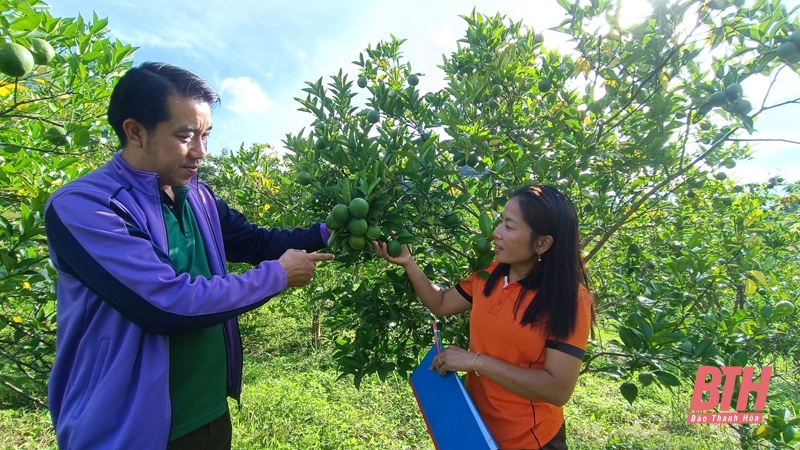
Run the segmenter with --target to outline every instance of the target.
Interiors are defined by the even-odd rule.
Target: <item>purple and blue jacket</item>
[[[171,415],[169,388],[169,337],[223,323],[227,351],[228,395],[239,401],[242,378],[242,348],[236,316],[262,305],[287,286],[287,275],[277,259],[288,249],[315,251],[325,247],[328,230],[322,223],[309,228],[289,230],[259,228],[212,193],[209,187],[193,178],[187,199],[195,214],[209,260],[212,279],[176,273],[170,258],[157,174],[132,169],[118,153],[102,167],[62,187],[51,196],[45,208],[45,222],[51,258],[58,273],[56,357],[48,385],[49,406],[60,449],[166,449]],[[250,263],[256,267],[240,275],[228,275],[225,261]]]

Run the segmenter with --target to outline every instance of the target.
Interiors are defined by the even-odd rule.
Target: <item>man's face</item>
[[[207,156],[207,137],[211,129],[211,109],[207,103],[180,96],[171,96],[166,100],[170,114],[170,120],[158,124],[154,130],[146,132],[143,144],[143,148],[149,171],[156,172],[159,176],[159,183],[162,188],[169,186],[185,186],[196,173],[202,161]]]

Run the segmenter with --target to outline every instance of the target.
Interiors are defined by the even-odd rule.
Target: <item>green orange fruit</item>
[[[362,76],[357,79],[357,85],[361,88],[365,88],[367,85],[367,80],[366,78]]]
[[[796,308],[794,304],[788,300],[784,300],[779,302],[775,305],[772,317],[774,318],[778,318],[790,315],[794,313]]]
[[[20,77],[24,76],[33,70],[34,66],[34,61],[33,56],[30,51],[21,45],[14,43],[5,43],[0,46],[0,72],[12,77]]]
[[[42,65],[46,65],[50,63],[55,56],[55,52],[50,43],[43,39],[37,38],[30,38],[31,46],[31,51],[35,64]]]
[[[349,211],[352,216],[356,218],[362,218],[366,216],[369,211],[369,203],[365,199],[361,198],[353,198],[349,205]]]
[[[363,236],[352,235],[348,237],[348,242],[350,247],[356,250],[361,250],[365,248],[366,244],[366,240]]]
[[[350,221],[348,225],[348,229],[352,235],[359,236],[363,236],[367,232],[368,228],[368,224],[365,219],[361,218],[355,218]]]
[[[738,114],[744,115],[748,114],[752,109],[752,106],[750,101],[742,99],[739,99],[736,103],[734,108],[735,112],[740,113]]]
[[[341,223],[342,225],[347,222],[350,218],[350,212],[348,206],[344,204],[338,204],[332,209],[331,214],[335,221]]]
[[[371,110],[367,112],[366,116],[367,120],[371,123],[373,124],[378,122],[380,118],[380,113],[376,110]]]
[[[300,171],[297,176],[297,180],[298,184],[303,185],[308,185],[313,181],[313,177],[306,171]]]
[[[331,230],[337,230],[343,227],[344,223],[338,221],[334,218],[332,214],[328,214],[326,218],[325,223],[328,229]]]
[[[743,92],[742,86],[737,83],[733,83],[725,87],[725,93],[728,98],[732,100],[736,100]]]
[[[452,227],[458,225],[461,221],[461,219],[459,215],[453,212],[448,212],[443,216],[442,221],[445,225]]]
[[[798,49],[797,44],[791,41],[787,41],[779,45],[776,52],[778,57],[782,59],[788,59],[793,57],[798,54]]]
[[[499,84],[494,84],[491,88],[491,96],[496,97],[500,96],[502,94],[503,90],[502,86]]]
[[[402,245],[399,241],[395,240],[391,240],[387,245],[387,253],[392,257],[396,257],[400,255],[402,251]]]
[[[372,240],[376,240],[380,238],[381,234],[381,228],[376,224],[373,224],[369,225],[365,234],[368,239]]]
[[[538,90],[541,92],[548,92],[552,87],[552,83],[550,79],[548,78],[544,78],[539,81],[538,86]]]
[[[726,93],[721,91],[717,91],[712,94],[709,98],[709,103],[714,107],[718,107],[722,106],[726,103],[727,99]]]
[[[487,238],[481,237],[475,242],[474,247],[475,251],[480,254],[488,254],[492,249],[492,244]]]
[[[417,75],[413,74],[412,74],[407,77],[407,80],[410,86],[415,86],[419,83],[419,79]]]
[[[727,179],[727,174],[724,172],[719,172],[715,174],[715,178],[718,180],[722,181],[726,179]]]

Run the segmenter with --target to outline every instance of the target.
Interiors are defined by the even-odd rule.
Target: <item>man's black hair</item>
[[[169,120],[170,116],[167,100],[169,96],[177,95],[206,103],[213,107],[219,103],[219,96],[209,84],[201,78],[188,70],[162,62],[145,62],[139,66],[131,69],[119,79],[112,93],[107,115],[109,123],[119,138],[121,147],[126,146],[127,140],[123,126],[123,122],[128,119],[133,119],[149,131],[154,130],[157,124]]]

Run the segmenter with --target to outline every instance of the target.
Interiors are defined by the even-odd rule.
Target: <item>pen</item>
[[[433,326],[434,334],[434,340],[438,351],[440,354],[442,350],[441,343],[440,335],[436,321],[434,321],[432,325]]]

